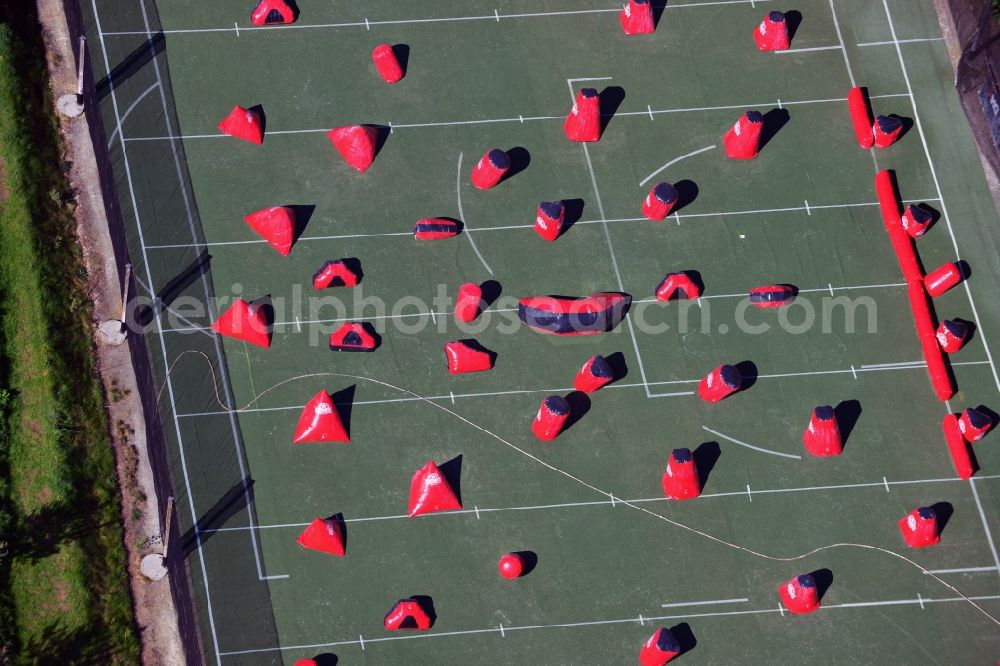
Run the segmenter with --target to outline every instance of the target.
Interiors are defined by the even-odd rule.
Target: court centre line
[[[737,599],[731,599],[711,600],[690,602],[686,602],[665,604],[661,604],[662,608],[682,607],[691,606],[737,603],[748,603],[750,599],[744,598],[739,598]]]

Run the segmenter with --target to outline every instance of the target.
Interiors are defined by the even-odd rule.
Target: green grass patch
[[[9,6],[0,15],[11,17],[0,25],[0,146],[6,199],[0,205],[0,397],[0,662],[31,663],[42,657],[61,662],[136,663],[139,653],[128,590],[113,458],[103,398],[93,362],[85,274],[75,236],[72,195],[64,175],[60,139],[50,105],[44,51],[33,5]]]

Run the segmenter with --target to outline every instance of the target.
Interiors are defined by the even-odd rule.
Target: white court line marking
[[[910,361],[875,364],[865,364],[861,366],[863,369],[874,368],[900,367],[915,366],[922,366],[927,364],[924,360],[919,360],[915,361]]]
[[[752,504],[752,496],[751,489],[749,484],[747,484],[746,487],[746,492],[749,500]]]
[[[647,110],[651,121],[655,120],[651,107],[651,105],[647,104]]]
[[[502,624],[499,624],[499,630],[502,638],[505,638],[505,634],[503,625]]]
[[[234,27],[236,34],[237,37],[241,36],[240,35],[239,31],[239,27],[238,22],[235,22],[234,20]]]
[[[514,511],[528,511],[562,509],[611,505],[611,499],[538,505],[485,508],[477,507],[480,514],[499,513]],[[759,494],[777,494],[807,492],[836,491],[851,489],[882,488],[883,482],[872,482],[819,486],[760,489],[753,491]],[[311,523],[305,522],[295,522],[266,525],[223,527],[198,531],[204,534],[219,532],[235,532],[251,530],[302,528]],[[939,483],[959,482],[964,481],[957,477],[945,478],[919,479],[888,482],[892,485],[906,486]],[[344,519],[346,523],[357,523],[378,522],[388,520],[411,520],[407,514],[374,516]],[[459,510],[429,514],[420,518],[431,520],[442,517],[475,514],[475,510],[463,509]],[[741,496],[746,494],[745,490],[714,493],[703,493],[699,499],[722,498]],[[628,499],[628,503],[669,503],[673,501],[659,495],[659,497]],[[1000,478],[1000,474],[978,477],[982,479],[993,479]],[[622,499],[616,499],[616,503],[620,503]],[[997,568],[989,567],[989,571]]]
[[[629,624],[636,621],[635,617],[628,618],[547,624],[515,626],[505,627],[506,632],[623,624]],[[237,651],[222,652],[221,656],[235,656],[258,653],[279,652],[291,650],[305,650],[358,644],[358,641],[346,640],[302,645],[283,645]],[[680,619],[686,619],[706,617],[719,617],[774,613],[778,612],[784,615],[784,611],[779,603],[778,608],[755,609],[738,611],[725,611],[657,616],[644,618],[653,622]],[[498,628],[492,628],[463,630],[444,632],[425,632],[368,639],[368,643],[383,642],[398,640],[414,640],[450,636],[464,636],[488,633],[498,633]],[[844,609],[918,604],[918,600],[914,598],[908,599],[859,602],[824,605],[816,612],[823,612],[835,609]],[[1000,595],[934,598],[923,599],[923,603],[946,603],[976,601],[990,601],[1000,599]]]
[[[737,603],[748,603],[750,599],[744,598],[735,598],[733,599],[728,599],[712,600],[689,602],[672,603],[668,604],[661,604],[662,608],[682,607],[691,606]]]
[[[812,215],[808,200],[804,200],[804,205],[807,215],[810,216]]]
[[[917,597],[920,606],[922,610],[926,610],[925,609],[924,603],[922,597],[918,592]]]
[[[855,368],[853,364],[850,366],[850,370],[854,379],[857,380],[857,373]]]
[[[640,626],[644,626],[644,619],[641,613],[640,613],[638,617],[638,619]]]
[[[494,14],[496,18],[496,22],[500,23],[500,17],[499,13],[497,9],[494,9]]]
[[[733,438],[703,425],[703,430],[713,434],[720,438],[730,442],[758,452],[794,459],[801,459],[801,456],[774,451],[758,447]],[[748,487],[748,495],[749,493],[749,485]]]
[[[474,505],[474,509],[477,521],[478,520],[480,520],[480,514],[479,509],[477,505]]]
[[[961,257],[956,237],[938,179],[916,103],[908,73],[896,33],[892,17],[887,2],[883,0],[883,7],[886,14],[891,35],[904,78],[914,115],[914,122],[924,150],[941,207],[941,212],[951,239],[956,258]],[[965,291],[971,307],[980,338],[990,364],[997,388],[1000,391],[1000,378],[986,339],[985,333],[967,280],[963,280]]]
[[[359,642],[361,650],[364,651],[365,649],[365,645],[363,637],[360,633],[359,635]]]
[[[657,393],[651,393],[647,395],[647,398],[675,397],[694,395],[694,391],[687,391],[683,392]]]
[[[1000,560],[982,505],[974,482],[974,478],[969,478],[968,482],[974,498],[977,509],[981,519],[986,538],[993,556],[996,569],[1000,574]]]
[[[367,17],[364,19],[364,23],[366,27],[366,30],[370,31],[371,28],[370,25],[368,18]]]
[[[774,53],[779,55],[804,53],[809,52],[818,52],[823,51],[836,50],[842,48],[838,45],[830,45],[832,46],[811,47],[807,48],[791,49],[774,51]]]
[[[778,610],[782,617],[784,617],[784,609],[781,603],[779,601],[778,606]]]
[[[997,566],[985,566],[983,567],[973,567],[946,569],[930,570],[923,572],[926,574],[939,574],[962,573],[994,572],[998,571]]]
[[[270,575],[261,577],[260,580],[275,580],[286,579],[290,578],[290,575],[286,574],[281,575]]]
[[[889,484],[886,477],[884,475],[883,478],[883,482],[885,487],[886,493],[890,492]]]
[[[856,87],[856,83],[853,71],[851,67],[842,33],[833,0],[829,0],[829,5],[838,40],[839,48],[842,52],[843,57],[849,78],[850,84],[852,88]]]
[[[560,115],[522,116],[503,118],[489,118],[438,122],[404,123],[391,125],[393,129],[410,128],[444,127],[483,124],[508,123],[530,121],[564,120],[565,114]],[[652,110],[652,114],[684,113],[753,108],[770,106],[771,101],[732,105],[673,108]],[[220,132],[208,134],[189,134],[160,136],[128,137],[125,141],[151,141],[205,139],[223,139],[229,136]],[[292,129],[284,130],[267,130],[267,136],[272,137],[276,136],[328,132],[331,128],[321,128]],[[841,103],[846,101],[846,97],[788,101],[783,101],[784,106],[832,103]],[[627,112],[619,111],[614,114],[616,118],[648,115],[649,110]],[[906,93],[871,95],[869,99],[881,99],[901,97],[908,97]],[[568,79],[572,81],[593,81],[610,80],[610,77],[589,77],[577,79]]]
[[[922,38],[902,39],[898,40],[899,44],[910,43],[930,42],[939,41],[943,41],[943,37],[933,37],[929,38]],[[877,46],[892,45],[897,43],[891,40],[880,41],[861,43],[856,44],[859,47],[868,47]]]
[[[682,160],[716,148],[716,145],[711,145],[693,151],[675,158],[658,168],[639,183],[640,187],[644,185],[655,176],[670,166]],[[651,119],[652,121],[652,113],[650,113]]]
[[[459,213],[462,220],[464,234],[468,239],[470,244],[483,265],[491,276],[495,274],[488,264],[479,250],[472,236],[472,230],[465,216],[462,204],[461,190],[462,172],[461,170],[463,157],[463,153],[460,152],[458,158],[456,186],[456,194]]]
[[[147,90],[140,94],[126,110],[120,119],[107,142],[107,147],[109,150],[114,141],[116,135],[118,135],[121,130],[121,124],[124,123],[128,116],[143,99],[161,84],[157,82],[150,86]]]
[[[828,283],[828,290],[832,298],[833,296],[834,298],[834,289],[832,285],[832,283]]]

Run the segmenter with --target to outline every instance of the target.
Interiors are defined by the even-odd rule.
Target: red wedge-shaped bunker
[[[439,240],[449,238],[455,236],[460,233],[462,227],[460,223],[454,220],[443,218],[426,218],[417,221],[413,229],[414,237],[418,240]]]
[[[940,540],[939,527],[935,511],[929,507],[919,507],[898,521],[899,528],[907,545],[912,548],[919,548],[937,544]]]
[[[640,652],[639,659],[640,666],[663,666],[680,654],[681,649],[679,644],[667,627],[661,627],[645,642]]]
[[[348,264],[344,259],[326,261],[312,277],[312,283],[314,288],[318,290],[330,287],[337,287],[341,286],[350,287],[356,286],[360,281],[359,276]]]
[[[943,418],[942,427],[949,453],[958,476],[963,479],[969,479],[976,471],[972,461],[969,444],[964,437],[959,425],[959,419],[953,414],[948,414]]]
[[[408,511],[408,516],[412,517],[429,513],[454,510],[460,510],[462,506],[448,480],[441,472],[436,464],[432,460],[414,473],[411,483]]]
[[[803,443],[807,451],[813,456],[822,457],[839,455],[843,449],[842,439],[834,409],[830,406],[819,406],[813,410],[808,427],[803,434]]]
[[[474,283],[463,283],[459,289],[454,311],[455,318],[459,321],[469,323],[475,320],[479,314],[482,301],[482,290],[481,286]]]
[[[387,631],[406,630],[426,630],[431,627],[432,621],[428,613],[424,610],[416,599],[402,599],[397,602],[384,618],[384,627]]]
[[[364,125],[352,125],[337,128],[327,132],[328,137],[349,166],[362,173],[370,167],[375,157],[378,138],[378,131],[375,127]]]
[[[263,209],[246,216],[244,220],[256,233],[262,237],[281,255],[288,256],[292,246],[294,238],[296,217],[294,209],[287,207],[273,207]]]
[[[864,149],[869,149],[874,145],[873,124],[872,114],[865,88],[859,87],[852,87],[848,95],[848,106],[856,139],[860,147]]]
[[[329,346],[332,351],[365,352],[373,352],[379,344],[365,324],[357,322],[345,322],[330,337]]]
[[[965,440],[970,443],[978,442],[986,435],[993,426],[993,422],[990,416],[979,410],[972,408],[966,408],[958,418],[958,422],[959,428]]]
[[[666,498],[680,500],[698,497],[701,492],[701,483],[692,453],[688,448],[678,448],[671,452],[666,469],[662,477],[662,485]]]
[[[459,340],[445,343],[444,347],[449,373],[454,374],[460,374],[490,370],[493,366],[494,354],[480,345],[474,340]]]
[[[216,126],[223,133],[258,145],[262,144],[263,136],[263,125],[257,110],[247,109],[237,105],[232,110],[227,117]]]
[[[890,116],[878,115],[875,120],[873,127],[874,145],[878,148],[886,148],[890,146],[898,139],[902,132],[903,128],[903,122],[900,117],[892,115]]]
[[[754,40],[758,49],[762,51],[768,51],[787,50],[790,45],[790,33],[786,17],[781,11],[770,11],[763,19],[754,31]]]
[[[646,34],[652,34],[655,29],[655,24],[651,0],[629,0],[619,15],[620,22],[623,30],[626,35]]]
[[[251,304],[238,297],[234,302],[211,326],[212,330],[224,336],[244,341],[251,344],[266,348],[270,346],[270,333],[266,316],[262,307]]]
[[[941,266],[924,276],[924,285],[928,294],[933,297],[938,297],[943,294],[956,285],[962,280],[962,275],[961,271],[956,263],[950,262]]]
[[[296,17],[292,6],[284,0],[259,0],[258,4],[251,13],[251,21],[253,25],[258,26],[293,23]]]
[[[293,444],[332,442],[349,442],[350,438],[335,406],[326,390],[321,390],[307,403],[301,414],[292,440]]]
[[[738,369],[731,365],[721,365],[704,377],[698,385],[698,394],[704,400],[711,403],[715,403],[740,390],[742,383],[742,378]]]
[[[564,123],[564,131],[568,140],[580,142],[597,142],[601,136],[601,117],[599,95],[595,89],[589,88],[583,88],[578,93],[571,110]]]
[[[789,611],[794,614],[804,614],[812,612],[820,608],[820,601],[816,582],[811,574],[803,574],[797,576],[778,588],[781,600]]]
[[[400,62],[392,46],[388,44],[383,44],[376,47],[372,52],[372,57],[377,70],[382,79],[387,83],[395,83],[401,80],[404,76],[404,72]]]
[[[738,159],[743,160],[755,158],[759,152],[764,123],[763,116],[757,111],[746,111],[737,121],[724,136],[724,146],[726,155],[730,159]]]
[[[477,163],[473,169],[470,176],[472,184],[477,188],[483,190],[489,189],[498,184],[509,170],[511,165],[509,156],[502,149],[494,148],[486,152]]]
[[[648,219],[655,221],[662,221],[667,217],[676,205],[678,198],[678,193],[676,189],[672,184],[665,182],[659,182],[650,191],[645,198],[642,207],[642,213]]]
[[[908,204],[901,217],[902,228],[913,238],[917,238],[924,235],[933,221],[933,214],[926,207],[914,204]]]
[[[613,371],[607,360],[602,355],[595,355],[589,359],[579,371],[574,380],[574,388],[579,391],[586,393],[593,393],[609,383],[613,380]]]
[[[950,320],[943,320],[937,330],[935,336],[942,350],[948,353],[954,353],[960,350],[968,339],[971,331],[969,326],[964,321]]]
[[[565,207],[562,201],[540,202],[536,212],[536,218],[534,228],[535,232],[543,239],[550,242],[555,241],[561,233],[565,219]]]
[[[570,406],[567,400],[558,395],[550,395],[543,400],[532,423],[531,430],[540,441],[552,441],[560,434],[570,416]]]
[[[701,291],[698,285],[687,272],[674,272],[666,274],[655,290],[655,296],[658,301],[663,301],[687,299],[693,300],[701,297]]]
[[[335,518],[321,518],[317,517],[301,532],[296,543],[305,548],[327,553],[340,557],[345,556],[345,543],[341,522]]]

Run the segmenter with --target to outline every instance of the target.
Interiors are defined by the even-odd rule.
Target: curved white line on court
[[[755,451],[772,455],[801,460],[802,456],[773,451],[755,446],[735,439],[707,427],[703,426],[704,430],[732,443],[736,444]]]
[[[650,174],[643,180],[639,184],[640,188],[655,176],[670,166],[684,159],[716,148],[716,145],[710,145],[678,157],[668,162]]]
[[[456,186],[456,194],[459,213],[463,226],[464,234],[468,239],[475,253],[491,276],[495,274],[484,259],[472,237],[471,230],[463,210],[461,194],[461,183],[463,154],[461,151],[458,158]]]
[[[160,82],[158,81],[153,84],[139,96],[134,101],[128,108],[118,121],[114,130],[108,140],[107,144],[107,148],[110,149],[116,135],[121,133],[122,129],[122,124],[139,103],[151,92],[160,86]]]

